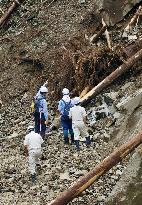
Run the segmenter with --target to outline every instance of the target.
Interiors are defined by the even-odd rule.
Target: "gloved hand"
[[[27,157],[29,156],[29,154],[24,152],[24,156]]]
[[[27,146],[24,146],[24,152],[23,153],[25,157],[28,157],[29,155],[28,151]]]
[[[48,121],[47,119],[45,122],[45,123],[47,126],[49,122]]]

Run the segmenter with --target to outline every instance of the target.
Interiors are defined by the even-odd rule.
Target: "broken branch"
[[[15,0],[9,8],[7,12],[0,18],[0,26],[2,26],[6,23],[10,16],[16,8],[17,7],[19,6],[20,2],[17,0]]]
[[[42,2],[42,5],[48,2],[48,0],[46,0]],[[49,4],[46,8],[50,6],[55,0],[52,0],[51,4],[50,2]]]
[[[94,36],[94,35],[90,38],[90,42],[93,43],[95,43],[100,36],[104,33],[107,27],[106,25],[104,26],[103,26],[99,32]]]
[[[139,6],[138,10],[137,11],[134,16],[133,16],[131,20],[125,28],[124,31],[127,31],[125,32],[130,31],[130,29],[131,29],[133,24],[137,21],[140,15],[142,15],[142,6]]]
[[[88,174],[82,177],[66,191],[65,191],[59,195],[56,199],[50,202],[49,205],[66,205],[76,197],[78,196],[85,190],[90,186],[99,178],[103,175],[114,166],[118,163],[131,152],[142,143],[142,131],[139,133],[131,139],[126,143],[122,145],[107,157],[95,167],[92,171],[88,172]]]
[[[85,104],[94,97],[94,96],[105,88],[118,77],[127,70],[131,68],[131,66],[137,62],[138,60],[142,58],[142,49],[139,51],[138,51],[135,55],[130,58],[124,63],[120,66],[108,76],[96,86],[90,91],[82,98],[81,99],[81,103],[84,104]]]
[[[106,24],[105,22],[102,17],[102,21],[103,27],[106,27],[105,31],[105,35],[107,40],[108,46],[111,50],[112,49],[110,36],[106,26]]]

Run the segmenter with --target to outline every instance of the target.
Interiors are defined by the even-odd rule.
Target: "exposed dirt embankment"
[[[0,79],[1,85],[0,93],[2,100],[7,101],[25,92],[35,93],[37,88],[48,79],[49,83],[49,90],[51,94],[49,98],[53,99],[58,99],[63,87],[66,86],[76,94],[80,94],[85,87],[90,89],[97,84],[113,70],[115,69],[123,62],[122,57],[121,49],[127,46],[130,41],[126,36],[122,38],[123,30],[116,30],[117,26],[109,30],[112,42],[113,51],[109,49],[106,40],[105,35],[100,36],[101,40],[93,44],[92,45],[91,38],[102,28],[102,16],[109,25],[109,23],[100,9],[102,4],[102,8],[107,11],[107,16],[109,16],[108,8],[113,2],[107,5],[101,1],[94,2],[90,0],[85,2],[79,1],[51,1],[47,2],[31,1],[24,1],[17,9],[9,20],[0,31],[1,36],[0,41],[1,42],[0,55],[1,66],[0,71],[1,75]],[[39,60],[40,64],[35,65],[34,63],[24,62],[20,60],[16,60],[16,56],[23,58],[30,58],[34,60]],[[11,5],[10,1],[8,5],[4,0],[1,4],[4,10]],[[121,26],[128,23],[131,18],[131,16],[127,16],[127,21],[123,21]],[[124,15],[132,8],[132,4],[124,11]],[[140,28],[138,26],[138,32],[137,38],[141,35]],[[124,19],[121,11],[119,20]],[[114,10],[117,10],[117,6],[114,3]],[[123,7],[121,7],[122,11],[127,4]]]

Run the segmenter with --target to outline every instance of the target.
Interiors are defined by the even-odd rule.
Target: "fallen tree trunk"
[[[142,58],[142,49],[135,54],[135,55],[130,58],[124,63],[120,66],[108,76],[96,86],[90,91],[82,98],[81,99],[81,104],[85,104],[90,100],[97,94],[105,88],[110,84],[118,77],[123,73],[129,69],[130,69],[132,65],[136,63],[136,62]]]
[[[7,12],[0,18],[0,26],[2,26],[6,23],[10,16],[16,8],[17,7],[19,6],[20,2],[17,0],[15,0],[9,8]]]
[[[123,55],[123,52],[125,54],[127,58],[131,57],[133,55],[141,49],[142,49],[142,35],[139,39],[134,42],[133,42],[127,46],[123,49],[121,54]]]
[[[44,68],[43,64],[41,63],[39,59],[34,59],[27,57],[26,57],[17,56],[13,58],[22,62],[22,63],[26,63],[31,64],[36,67],[42,69]]]
[[[118,163],[131,152],[139,145],[142,143],[142,130],[141,132],[128,141],[128,142],[121,146],[111,154],[107,157],[91,171],[85,176],[82,177],[66,191],[62,193],[54,200],[49,203],[49,205],[65,205],[67,204],[90,186],[101,176],[107,172],[109,170],[115,165]]]
[[[86,86],[82,92],[81,91],[80,98],[81,98],[87,94],[90,89],[89,86]]]
[[[29,62],[34,64],[34,62],[40,61],[38,59],[34,59],[32,58],[19,56],[15,56],[14,59],[19,60],[23,62]]]

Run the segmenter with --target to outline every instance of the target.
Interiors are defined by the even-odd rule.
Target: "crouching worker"
[[[75,103],[74,107],[71,108],[69,113],[69,117],[72,118],[72,123],[74,134],[74,138],[77,150],[80,150],[79,141],[79,135],[81,135],[81,136],[86,138],[86,145],[89,146],[91,144],[90,137],[87,131],[87,128],[85,124],[86,124],[86,114],[87,116],[85,109],[85,108],[80,106],[80,99],[79,97],[75,97],[74,100],[74,105]]]
[[[35,182],[36,180],[36,169],[41,169],[40,159],[41,155],[41,145],[43,142],[43,140],[41,136],[40,135],[40,134],[34,132],[34,128],[33,126],[29,126],[28,128],[28,132],[29,132],[25,137],[24,143],[24,147],[25,155],[29,157],[29,170],[31,174],[31,178],[32,182]]]
[[[58,109],[61,115],[61,123],[63,128],[64,140],[64,144],[69,144],[69,140],[68,133],[69,132],[71,136],[71,144],[75,143],[74,142],[74,135],[72,127],[72,121],[69,117],[69,112],[70,108],[74,105],[72,100],[70,98],[69,94],[69,90],[66,88],[64,88],[62,92],[63,93],[63,97],[62,98],[59,102],[58,107]]]

